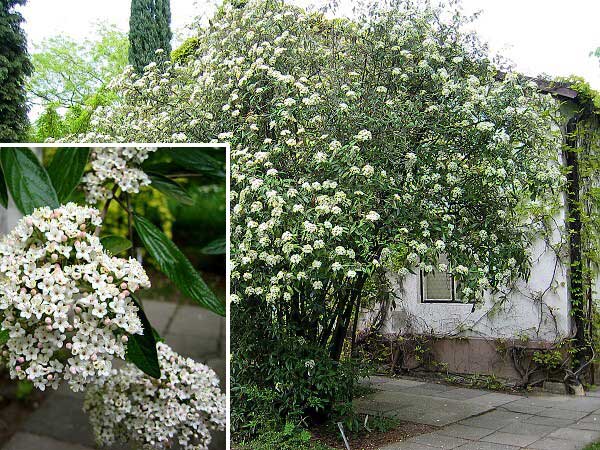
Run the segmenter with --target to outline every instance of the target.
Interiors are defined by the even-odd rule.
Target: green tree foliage
[[[31,65],[27,50],[26,36],[21,27],[22,15],[15,10],[15,6],[25,4],[25,0],[1,0],[0,5],[0,142],[17,142],[24,137],[28,124],[27,114],[28,110],[26,99],[25,82],[26,78],[31,72]]]
[[[134,66],[137,72],[141,73],[146,65],[154,61],[158,62],[167,59],[171,52],[171,43],[172,33],[170,27],[171,16],[170,9],[170,0],[132,0],[131,5],[130,26],[129,39],[130,43],[129,54],[129,63]],[[163,52],[157,52],[160,48]]]
[[[128,44],[127,34],[119,30],[113,25],[99,24],[93,39],[77,40],[65,35],[57,35],[44,40],[36,49],[32,56],[34,72],[29,80],[28,89],[33,98],[34,103],[42,105],[55,104],[62,107],[82,106],[115,76],[120,73],[127,64]]]
[[[32,56],[34,71],[28,82],[28,89],[32,103],[42,107],[43,111],[34,123],[29,140],[42,142],[50,138],[58,139],[68,134],[85,132],[88,128],[91,115],[98,106],[108,104],[116,98],[108,87],[110,80],[120,73],[127,64],[128,52],[128,35],[112,25],[99,24],[95,38],[80,42],[62,34],[44,40]]]

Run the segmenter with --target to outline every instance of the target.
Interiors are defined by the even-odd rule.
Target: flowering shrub
[[[56,389],[63,378],[75,392],[92,382],[107,377],[111,372],[113,357],[124,358],[128,334],[142,334],[142,325],[137,315],[138,308],[129,295],[140,288],[151,286],[145,271],[135,259],[128,260],[110,256],[104,251],[99,239],[91,233],[101,224],[100,211],[70,203],[54,210],[47,207],[38,209],[21,220],[12,232],[3,238],[0,244],[0,309],[2,313],[2,329],[8,334],[1,353],[7,357],[11,378],[31,380],[36,388],[44,390],[47,385]]]
[[[87,203],[94,204],[112,197],[111,186],[107,184],[117,186],[122,192],[133,193],[138,193],[140,188],[151,184],[148,176],[139,166],[148,158],[148,154],[156,151],[156,148],[132,147],[107,147],[92,149],[90,156],[91,171],[85,174],[81,180],[86,194]]]
[[[560,138],[553,121],[557,109],[552,99],[537,93],[536,85],[511,72],[501,75],[475,36],[462,32],[466,19],[458,13],[441,22],[441,10],[400,0],[372,6],[352,19],[333,19],[272,0],[251,0],[242,4],[226,2],[208,26],[197,31],[197,56],[184,64],[151,65],[141,77],[127,70],[113,83],[123,100],[100,111],[93,119],[94,132],[82,137],[91,140],[124,135],[130,140],[228,140],[232,147],[231,275],[234,383],[268,383],[265,370],[279,370],[273,355],[283,336],[296,336],[298,344],[327,349],[332,360],[340,360],[344,339],[361,305],[366,279],[387,266],[406,274],[415,267],[451,273],[458,282],[463,300],[479,300],[485,290],[494,290],[528,274],[529,240],[551,214],[554,196],[564,181],[559,168]],[[437,264],[443,253],[449,264]]]
[[[159,343],[157,347],[162,376],[157,380],[147,376],[133,365],[127,365],[119,369],[112,377],[88,390],[84,404],[84,410],[90,414],[90,419],[99,445],[108,446],[120,441],[138,443],[142,449],[161,449],[170,448],[175,441],[184,449],[206,450],[211,441],[210,430],[225,429],[225,397],[220,391],[218,379],[212,369],[191,359],[180,356],[164,343]]]

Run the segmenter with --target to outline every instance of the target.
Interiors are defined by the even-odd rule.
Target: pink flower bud
[[[80,225],[79,229],[82,231],[84,231],[86,228],[86,224],[84,223]]]
[[[127,289],[128,286],[126,282],[122,282],[120,286],[121,289],[123,290]]]
[[[69,342],[67,343],[66,343],[65,347],[70,350],[72,348],[72,344],[73,343]]]
[[[53,378],[54,378],[52,374],[48,374],[47,377],[48,380],[53,380]]]
[[[72,374],[76,374],[77,372],[77,371],[76,367],[72,366],[70,367],[70,371]]]
[[[68,238],[67,237],[66,235],[63,235],[61,239],[63,241],[61,242],[66,242]]]
[[[29,216],[26,220],[26,224],[31,227],[33,225],[33,221]]]
[[[127,290],[125,290],[121,292],[120,296],[123,298],[125,298],[129,296],[130,292]]]
[[[111,283],[115,280],[114,279],[112,276],[108,276],[107,278],[107,282],[110,283]]]
[[[25,358],[21,356],[22,357],[17,358],[18,363],[21,364],[25,362]]]
[[[73,326],[71,325],[69,325],[66,327],[67,331],[72,332],[73,330]]]
[[[43,344],[40,342],[37,343],[37,348],[40,349],[44,348],[43,347]]]
[[[92,354],[91,356],[91,360],[94,361],[98,360],[97,359],[97,355],[96,354]]]
[[[80,314],[82,311],[81,307],[77,306],[75,308],[75,312],[78,314]]]
[[[58,259],[58,255],[54,253],[51,256],[52,261],[57,261]]]
[[[106,318],[104,321],[104,323],[107,327],[108,326],[112,323],[110,318]]]
[[[52,325],[47,325],[46,327],[47,331],[52,331],[53,329]]]
[[[21,368],[18,364],[15,368],[15,369],[17,372],[21,371]]]
[[[50,317],[46,317],[45,322],[47,324],[52,324],[52,319]]]
[[[127,341],[128,343],[128,337],[127,335],[123,335],[121,338],[122,342],[126,343]]]

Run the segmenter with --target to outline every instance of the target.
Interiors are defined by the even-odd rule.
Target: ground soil
[[[347,436],[350,447],[354,450],[373,450],[389,444],[400,442],[414,436],[427,433],[434,431],[439,428],[433,426],[408,422],[400,422],[397,426],[387,431],[382,432],[374,431],[370,433],[351,436]],[[313,439],[336,449],[345,450],[345,446],[339,432],[335,433],[329,428],[311,428],[310,431],[313,435]]]

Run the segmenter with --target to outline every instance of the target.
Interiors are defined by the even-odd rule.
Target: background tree
[[[130,43],[129,54],[129,62],[136,70],[139,73],[143,72],[145,66],[154,61],[162,61],[169,58],[171,50],[171,43],[172,33],[170,27],[171,16],[170,11],[170,0],[132,0],[131,5],[129,39]],[[157,54],[156,49],[163,49],[162,53]]]
[[[90,115],[96,107],[110,103],[116,98],[108,87],[110,80],[121,72],[127,64],[128,52],[128,41],[127,34],[119,30],[114,25],[99,24],[94,38],[87,39],[81,42],[64,35],[57,35],[43,41],[32,55],[34,71],[28,82],[28,90],[32,104],[42,110],[31,131],[30,140],[42,142],[50,138],[58,139],[67,134],[84,132],[88,128]]]
[[[32,69],[27,50],[26,36],[21,27],[23,16],[15,10],[15,6],[25,4],[26,0],[1,0],[0,5],[0,142],[17,142],[24,137],[28,125],[26,95],[25,87],[26,77],[30,74]]]

